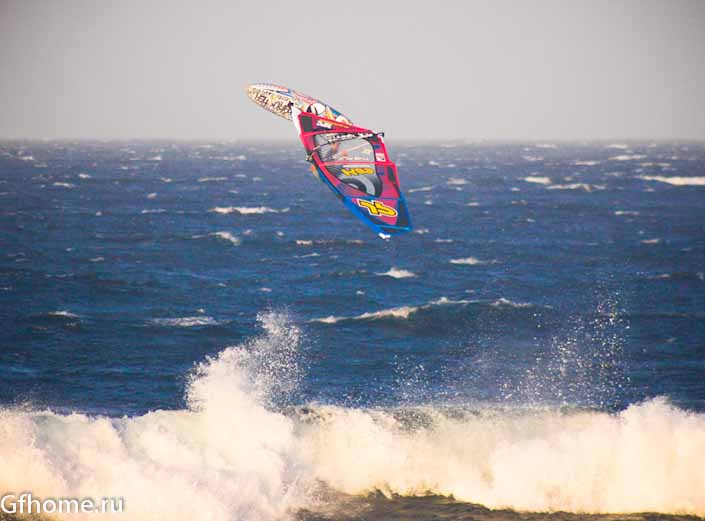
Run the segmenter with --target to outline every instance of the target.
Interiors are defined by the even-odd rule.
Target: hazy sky
[[[389,138],[581,139],[674,138],[705,139],[705,1],[456,1],[430,0],[275,1],[67,1],[0,0],[0,138],[161,138],[200,139],[294,138],[288,123],[256,107],[243,93],[247,83],[270,82],[291,86],[331,104],[362,125],[386,131]]]

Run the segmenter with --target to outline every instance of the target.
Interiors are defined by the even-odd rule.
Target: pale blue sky
[[[0,0],[0,138],[68,138],[289,139],[293,134],[287,123],[254,106],[242,92],[246,83],[270,82],[288,85],[330,103],[362,125],[383,130],[396,139],[662,139],[705,139],[705,2],[697,1],[415,1],[274,1],[241,2],[226,0],[190,2],[148,1]]]

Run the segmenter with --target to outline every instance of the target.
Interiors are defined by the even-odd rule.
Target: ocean
[[[387,143],[408,200],[414,231],[386,242],[376,237],[310,174],[303,150],[294,142],[1,142],[0,152],[0,493],[30,491],[38,497],[123,497],[126,512],[103,517],[140,521],[185,520],[580,519],[638,512],[629,519],[705,516],[705,143],[574,143],[394,142]]]

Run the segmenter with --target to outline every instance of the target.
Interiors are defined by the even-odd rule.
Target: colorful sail
[[[307,111],[297,114],[300,137],[307,153],[307,157],[320,180],[330,188],[356,216],[383,238],[411,230],[411,224],[406,202],[400,190],[396,165],[390,160],[381,134],[364,128],[318,116]]]
[[[387,239],[392,235],[410,231],[412,227],[407,205],[400,189],[396,166],[390,159],[381,134],[352,124],[348,118],[334,108],[310,97],[288,88],[269,84],[248,85],[247,94],[252,100],[263,108],[283,118],[292,120],[306,151],[312,170],[341,200],[352,212],[381,237]]]

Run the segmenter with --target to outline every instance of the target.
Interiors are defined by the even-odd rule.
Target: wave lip
[[[309,321],[327,324],[333,324],[344,321],[348,321],[373,320],[389,318],[402,319],[407,320],[415,313],[421,310],[429,309],[437,306],[456,305],[461,305],[473,303],[475,301],[463,300],[453,300],[443,296],[436,300],[431,301],[426,304],[415,306],[403,306],[384,309],[372,312],[367,312],[354,316],[331,316],[320,318],[316,318]]]
[[[231,243],[232,245],[237,246],[241,244],[241,240],[237,237],[226,231],[219,231],[217,232],[213,232],[208,234],[210,235]]]

